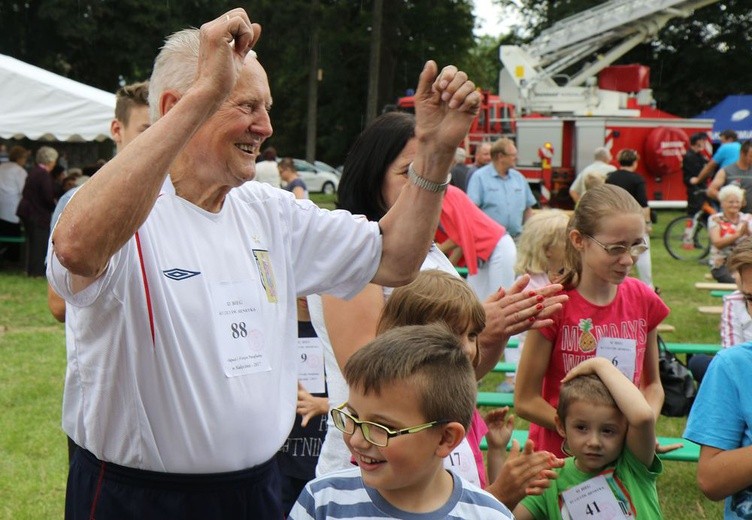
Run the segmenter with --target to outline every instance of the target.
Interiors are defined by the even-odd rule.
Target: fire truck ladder
[[[564,19],[545,30],[526,47],[500,46],[500,57],[509,78],[500,80],[500,92],[509,92],[511,79],[518,91],[519,99],[533,103],[526,108],[539,109],[547,107],[554,112],[558,110],[557,102],[561,102],[565,111],[576,111],[577,102],[574,98],[580,98],[579,104],[591,108],[599,103],[592,88],[583,90],[582,84],[593,84],[587,81],[636,46],[655,36],[672,18],[690,16],[694,10],[717,2],[719,0],[611,0],[605,3]],[[586,63],[574,76],[561,78],[563,71],[587,58],[597,56],[594,62]],[[603,55],[597,54],[604,49],[608,49]]]
[[[562,20],[545,30],[526,48],[531,55],[538,57],[546,75],[550,77],[589,56],[593,56],[600,49],[617,42],[621,42],[603,56],[599,56],[597,62],[586,66],[576,75],[569,79],[567,85],[573,86],[580,85],[589,77],[593,76],[612,63],[636,46],[653,37],[674,17],[689,17],[695,10],[714,3],[719,0],[613,0]]]

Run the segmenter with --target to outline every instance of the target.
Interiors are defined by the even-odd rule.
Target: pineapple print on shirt
[[[581,351],[586,352],[590,352],[596,349],[597,341],[591,331],[593,328],[593,324],[591,318],[586,318],[584,319],[580,319],[579,324],[579,328],[582,332],[578,343]]]

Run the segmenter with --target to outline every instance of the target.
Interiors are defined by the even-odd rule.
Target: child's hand
[[[306,427],[311,418],[328,413],[328,398],[316,397],[312,395],[298,381],[297,405],[296,412],[302,416],[301,426]]]
[[[682,443],[675,443],[664,445],[660,445],[656,440],[655,449],[656,454],[662,454],[667,453],[681,448],[685,445]]]
[[[514,429],[514,415],[509,413],[509,406],[493,410],[485,415],[484,419],[489,430],[486,435],[486,439],[489,449],[501,449],[506,454],[506,447],[510,440]]]
[[[558,474],[552,469],[562,467],[565,461],[556,457],[551,453],[543,451],[535,452],[533,441],[527,440],[523,450],[517,441],[513,440],[512,448],[499,476],[487,489],[491,493],[512,510],[526,495],[541,495],[550,485],[550,480],[556,478]]]
[[[565,376],[561,381],[562,384],[579,376],[593,374],[597,375],[599,367],[602,367],[604,363],[610,366],[612,366],[608,359],[596,356],[588,359],[573,367]]]

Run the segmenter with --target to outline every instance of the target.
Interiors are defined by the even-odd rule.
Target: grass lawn
[[[46,282],[42,279],[28,279],[20,272],[6,267],[0,274],[0,381],[0,519],[42,519],[63,517],[67,457],[65,437],[60,428],[60,410],[65,367],[64,327],[52,318],[46,308]],[[721,301],[693,288],[694,282],[701,281],[708,268],[704,265],[673,260],[666,254],[661,238],[663,226],[679,212],[660,212],[658,225],[654,228],[652,243],[653,274],[656,285],[662,289],[662,295],[672,311],[666,322],[676,327],[676,331],[665,336],[668,341],[706,343],[719,342],[718,317],[701,315],[696,311],[697,305],[719,305]],[[716,519],[722,517],[722,503],[712,503],[701,495],[695,484],[695,463],[665,462],[663,475],[659,481],[659,494],[666,519]],[[658,423],[658,434],[680,438],[686,420],[663,418]],[[491,390],[500,380],[489,377],[483,384],[483,390]],[[314,200],[323,206],[331,207],[331,197],[316,196]]]

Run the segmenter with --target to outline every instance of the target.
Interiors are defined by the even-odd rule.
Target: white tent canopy
[[[115,95],[72,80],[4,55],[0,54],[0,138],[13,139],[27,138],[32,140],[67,141],[76,142],[97,140],[102,141],[110,138],[110,123],[113,117],[116,99]]]

